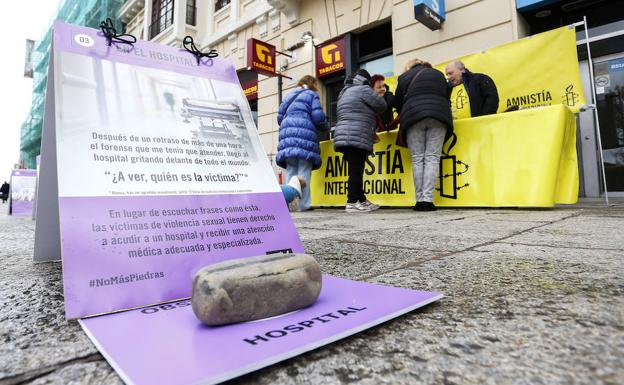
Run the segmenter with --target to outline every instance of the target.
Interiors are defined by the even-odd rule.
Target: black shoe
[[[421,201],[423,202],[417,202],[413,209],[416,211],[435,211],[437,210],[434,204],[431,202]]]
[[[437,210],[433,202],[422,202],[425,208],[424,212],[425,211],[435,211]]]

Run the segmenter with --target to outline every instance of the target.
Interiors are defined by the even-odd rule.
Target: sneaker
[[[288,208],[290,212],[298,212],[300,208],[299,206],[300,204],[300,198],[296,197],[292,202],[288,204]]]
[[[345,206],[345,211],[348,212],[354,213],[355,212],[368,212],[373,211],[368,207],[361,204],[363,203],[357,202],[355,203],[347,203],[346,208]]]
[[[371,202],[368,200],[367,200],[363,202],[359,202],[362,206],[367,207],[372,211],[376,210],[380,208],[380,206]]]

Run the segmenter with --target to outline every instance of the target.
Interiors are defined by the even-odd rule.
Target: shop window
[[[388,22],[355,35],[355,42],[354,47],[357,65],[357,68],[362,68],[367,70],[371,75],[378,74],[388,77],[394,76],[394,62],[392,52],[392,30],[391,23]]]
[[[360,68],[366,69],[371,75],[378,74],[383,75],[385,78],[394,76],[394,61],[392,55],[386,56],[371,60],[360,64]]]
[[[196,24],[196,0],[187,0],[186,11],[186,24],[189,25],[195,26]]]
[[[223,8],[230,4],[231,0],[216,0],[215,5],[215,12],[217,12]]]
[[[174,4],[174,0],[152,0],[152,22],[149,29],[150,33],[150,39],[152,39],[173,24],[173,17],[174,15],[173,10]]]

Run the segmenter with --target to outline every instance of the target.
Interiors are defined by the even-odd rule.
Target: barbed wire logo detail
[[[562,98],[562,104],[567,105],[565,106],[571,107],[575,106],[580,100],[579,93],[574,92],[574,86],[571,84],[566,87],[564,96]]]
[[[441,197],[458,200],[458,192],[470,186],[468,182],[458,186],[458,177],[468,173],[470,166],[466,163],[460,160],[459,161],[455,155],[450,155],[448,154],[454,146],[456,142],[456,138],[454,136],[447,152],[443,151],[443,155],[440,157],[439,172],[439,188],[435,188],[439,192]],[[447,192],[444,181],[451,177],[452,185],[452,192]],[[449,164],[450,162],[451,171],[445,173],[445,164]],[[460,166],[462,169],[458,170]]]

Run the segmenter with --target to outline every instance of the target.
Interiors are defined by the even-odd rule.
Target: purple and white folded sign
[[[253,256],[286,249],[302,253],[303,248],[258,135],[247,100],[243,93],[233,65],[230,61],[215,59],[197,64],[194,56],[182,49],[141,41],[133,45],[119,44],[107,45],[105,37],[97,30],[56,22],[54,28],[52,75],[53,80],[55,151],[57,168],[60,245],[63,267],[66,316],[71,319],[190,297],[193,274],[203,266],[229,259]]]
[[[11,215],[18,216],[31,216],[33,211],[33,206],[35,198],[36,178],[37,177],[36,170],[26,169],[16,169],[12,171],[10,182],[10,193]]]
[[[231,62],[214,58],[197,64],[194,56],[184,50],[141,41],[131,45],[115,43],[109,46],[99,31],[56,21],[48,77],[36,215],[35,262],[62,259],[66,317],[70,319],[100,315],[79,321],[94,343],[128,384],[191,384],[226,380],[351,335],[439,299],[441,294],[373,285],[325,276],[319,300],[311,307],[269,319],[218,327],[203,326],[189,308],[193,276],[201,267],[230,259],[249,257],[281,251],[305,252],[256,129],[248,103]]]
[[[187,300],[120,313],[80,320],[82,327],[126,384],[146,385],[171,384],[211,384],[227,380],[303,353],[374,326],[432,302],[442,297],[440,293],[426,292],[376,285],[328,276],[324,276],[322,290],[318,300],[313,306],[280,316],[262,320],[216,327],[205,326],[195,317]]]

